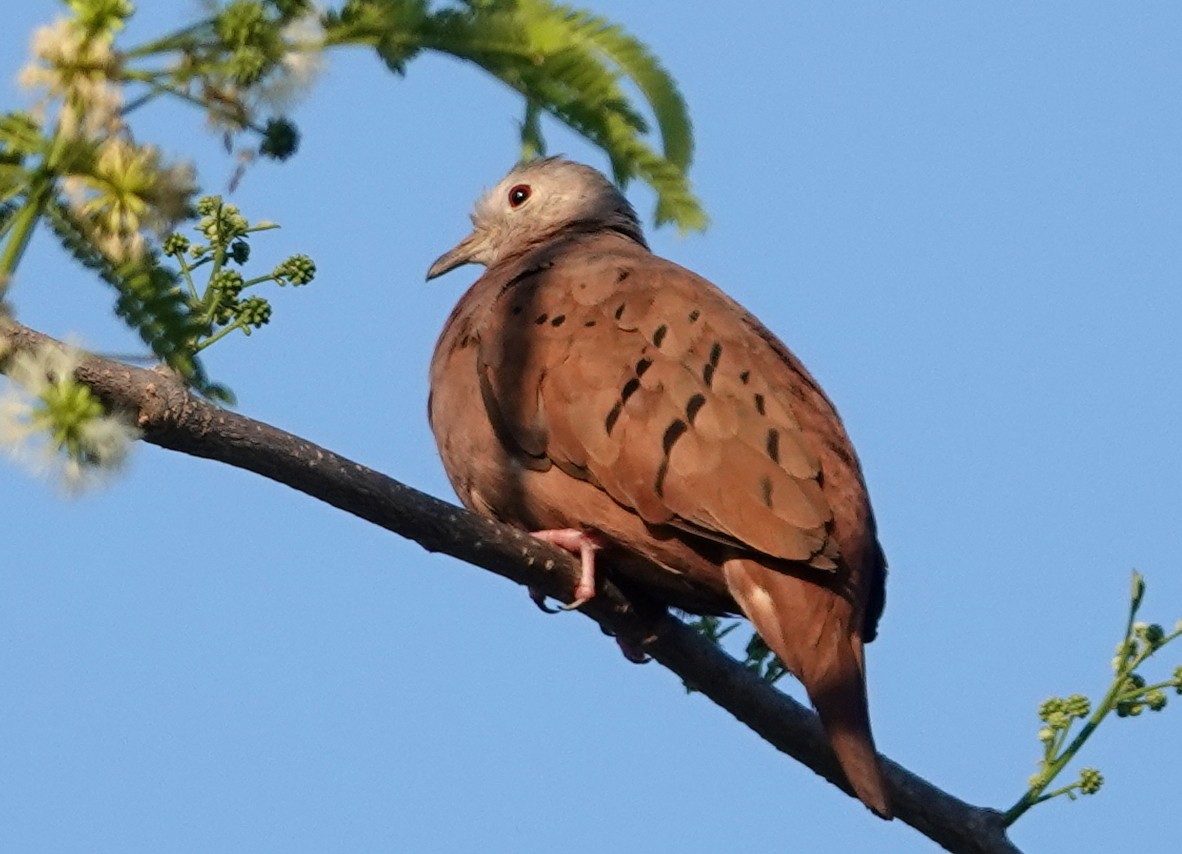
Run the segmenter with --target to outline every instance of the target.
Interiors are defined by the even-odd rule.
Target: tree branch
[[[112,408],[132,412],[146,442],[253,471],[414,541],[433,552],[442,552],[559,599],[568,600],[579,573],[576,559],[517,530],[439,500],[282,430],[215,406],[194,395],[172,374],[93,357],[85,359],[75,374]],[[605,578],[595,598],[579,609],[608,632],[643,650],[759,734],[766,741],[850,794],[813,712],[778,691],[680,621],[635,592],[623,590]],[[1000,811],[964,803],[886,758],[885,773],[896,816],[945,848],[959,854],[1021,854],[1006,836]],[[10,346],[12,352],[60,342],[9,320],[0,325],[0,353]]]

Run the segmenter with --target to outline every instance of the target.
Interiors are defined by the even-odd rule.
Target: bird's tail
[[[820,718],[839,763],[855,793],[868,808],[885,820],[893,817],[870,727],[862,654],[862,643],[848,602],[824,586],[767,567],[749,560],[730,560],[724,568],[728,588],[765,642],[803,683]]]

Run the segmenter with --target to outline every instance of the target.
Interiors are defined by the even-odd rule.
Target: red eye
[[[520,206],[530,198],[532,192],[530,186],[525,184],[519,184],[510,189],[508,193],[508,200],[510,207],[515,208]]]

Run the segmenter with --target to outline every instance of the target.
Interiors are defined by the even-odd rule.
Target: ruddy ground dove
[[[430,370],[429,416],[447,474],[461,500],[468,508],[535,533],[582,556],[583,571],[575,601],[593,597],[596,567],[634,584],[667,606],[695,613],[743,613],[807,690],[843,770],[860,799],[879,816],[891,814],[867,714],[863,644],[873,639],[884,602],[885,563],[858,460],[832,403],[794,355],[753,316],[707,280],[649,251],[633,207],[604,176],[592,168],[556,157],[517,166],[475,205],[473,232],[431,266],[428,279],[470,262],[487,268],[454,308],[438,341]]]

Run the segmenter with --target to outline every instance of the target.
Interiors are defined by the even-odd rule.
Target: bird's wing
[[[554,466],[597,485],[649,523],[670,525],[747,550],[827,569],[836,568],[837,548],[833,534],[833,510],[823,488],[821,433],[833,426],[842,444],[848,442],[831,406],[795,358],[749,314],[706,280],[643,249],[596,251],[593,244],[553,254],[548,261],[514,276],[493,301],[482,329],[478,361],[483,402],[499,434],[518,448],[529,465]]]

